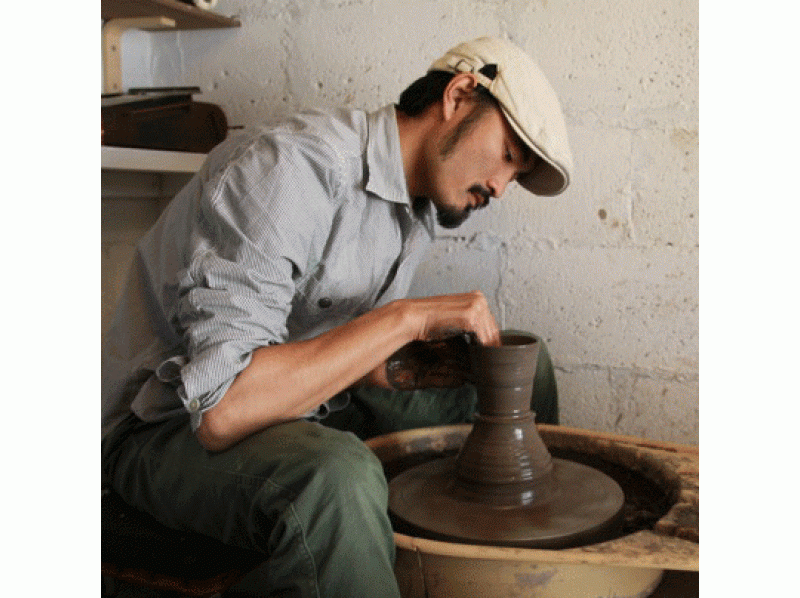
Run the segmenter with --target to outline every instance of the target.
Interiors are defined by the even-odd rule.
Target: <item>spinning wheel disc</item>
[[[536,548],[563,548],[587,544],[601,540],[621,523],[624,493],[616,482],[598,470],[572,461],[553,459],[554,491],[526,506],[500,506],[460,498],[453,492],[455,456],[425,463],[401,473],[390,482],[389,510],[400,520],[433,538],[479,544]]]

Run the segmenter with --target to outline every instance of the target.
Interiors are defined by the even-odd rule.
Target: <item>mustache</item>
[[[477,184],[472,186],[467,190],[471,193],[478,195],[482,198],[483,202],[478,206],[474,209],[482,209],[488,206],[491,200],[492,196],[491,192],[483,186]]]

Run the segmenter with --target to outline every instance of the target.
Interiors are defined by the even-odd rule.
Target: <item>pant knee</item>
[[[337,496],[336,500],[346,503],[353,501],[359,502],[366,498],[384,505],[388,499],[388,488],[381,462],[365,444],[352,434],[333,431],[333,437],[319,450],[315,464],[313,484]]]
[[[308,430],[309,450],[303,452],[299,467],[301,471],[294,479],[290,500],[283,503],[278,520],[272,527],[269,539],[270,569],[272,575],[281,582],[321,589],[321,594],[334,596],[397,595],[393,573],[395,551],[393,534],[387,513],[388,491],[382,465],[372,451],[352,434],[321,427]],[[366,586],[374,583],[374,576],[379,577],[386,589],[367,590]],[[267,510],[275,509],[277,504],[271,502],[262,506]],[[352,569],[354,562],[359,564],[359,570]]]
[[[320,427],[309,432],[314,436],[314,450],[304,454],[289,494],[283,494],[287,500],[281,502],[279,519],[285,523],[275,528],[270,543],[274,547],[284,539],[284,534],[293,529],[300,532],[313,553],[330,558],[326,551],[335,547],[340,552],[357,554],[361,546],[389,555],[393,554],[393,534],[388,516],[388,487],[381,462],[367,446],[352,434]],[[274,501],[262,506],[267,510],[277,509],[278,505]]]
[[[295,422],[265,431],[256,438],[251,439],[249,446],[241,447],[246,456],[236,462],[252,462],[248,467],[256,470],[257,477],[266,482],[261,495],[270,495],[276,493],[289,500],[318,500],[322,502],[346,501],[362,494],[384,504],[388,499],[388,489],[381,462],[367,446],[353,434],[305,422]]]
[[[558,391],[553,364],[546,343],[539,337],[540,346],[531,402],[531,408],[536,414],[537,423],[559,424]]]

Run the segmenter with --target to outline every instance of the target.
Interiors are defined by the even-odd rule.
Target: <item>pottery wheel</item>
[[[455,456],[428,462],[405,471],[390,481],[389,509],[397,518],[431,538],[477,544],[534,548],[566,548],[601,541],[621,523],[624,493],[615,481],[596,469],[571,461],[560,459],[552,459],[555,492],[528,506],[496,506],[477,501],[464,500],[453,493]]]

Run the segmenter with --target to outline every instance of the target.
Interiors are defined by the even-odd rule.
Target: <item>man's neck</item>
[[[420,115],[411,117],[398,110],[396,112],[399,139],[403,161],[404,171],[408,190],[411,197],[424,196],[426,187],[425,182],[427,175],[427,166],[424,149],[426,140],[431,134],[436,123],[435,107],[431,106]]]

